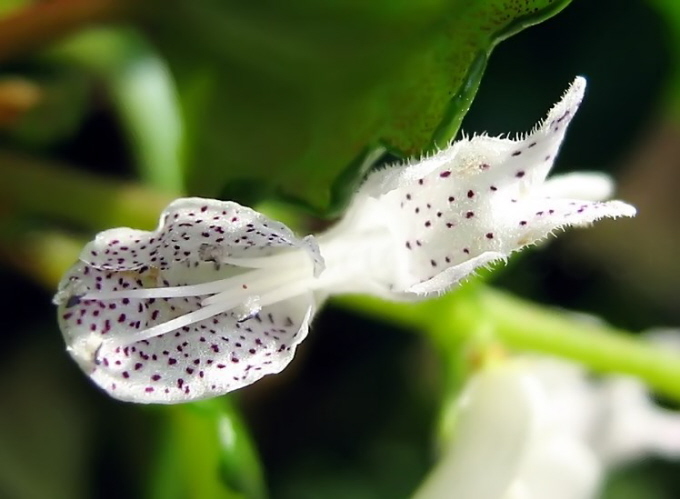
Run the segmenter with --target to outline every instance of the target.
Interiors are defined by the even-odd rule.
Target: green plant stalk
[[[417,303],[393,303],[365,297],[341,297],[334,302],[345,307],[425,332],[439,348],[450,356],[459,356],[462,342],[470,342],[483,348],[500,345],[511,350],[527,351],[569,359],[579,363],[599,373],[629,375],[639,378],[657,392],[680,402],[680,355],[644,342],[629,333],[604,324],[592,323],[567,312],[554,309],[523,300],[485,285],[470,283],[457,292],[450,293],[434,300]]]
[[[91,232],[98,232],[109,228],[125,226],[149,231],[156,227],[161,213],[174,197],[136,183],[122,181],[118,178],[98,176],[63,164],[0,150],[0,174],[4,180],[0,184],[0,207],[17,215],[33,215],[74,225]],[[293,227],[302,226],[303,220],[298,210],[294,210],[288,205],[272,201],[257,205],[258,210]]]
[[[172,497],[230,499],[263,499],[266,495],[262,472],[256,452],[239,414],[227,396],[194,403],[164,407],[158,410],[165,416],[166,434],[157,465],[157,480],[152,481],[148,495],[149,499]],[[170,490],[167,484],[172,484],[180,490]]]
[[[52,290],[56,289],[65,271],[76,261],[85,241],[56,231],[48,230],[26,230],[22,232],[14,231],[8,236],[6,230],[6,222],[0,225],[3,234],[0,238],[0,258],[7,263],[47,289]]]
[[[527,349],[573,359],[599,372],[628,374],[641,379],[658,392],[680,401],[680,355],[643,341],[627,332],[612,327],[591,322],[562,311],[548,309],[490,288],[484,288],[478,297],[488,319],[493,323],[499,338],[506,344],[519,349]]]
[[[172,198],[136,184],[90,174],[62,165],[8,152],[0,152],[0,174],[2,178],[0,185],[0,199],[5,207],[13,212],[40,216],[69,223],[91,230],[97,231],[111,227],[130,226],[141,229],[151,229],[156,227],[159,215]]]

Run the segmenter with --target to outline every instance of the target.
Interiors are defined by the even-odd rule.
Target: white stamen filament
[[[263,269],[243,273],[238,275],[222,279],[199,284],[137,289],[109,291],[101,291],[89,292],[79,298],[82,300],[110,300],[126,298],[137,299],[164,298],[171,298],[208,295],[222,292],[226,288],[258,285],[262,282],[266,282],[272,280],[272,273],[268,270]]]
[[[113,347],[128,345],[165,334],[228,311],[243,304],[251,297],[256,297],[259,308],[303,294],[314,289],[318,279],[312,276],[312,264],[307,260],[305,264],[274,273],[269,269],[250,271],[235,277],[196,285],[135,290],[97,294],[93,294],[98,299],[103,299],[100,295],[109,296],[114,293],[116,298],[131,297],[132,293],[143,294],[138,292],[151,291],[156,297],[195,296],[218,292],[201,303],[201,308],[170,320],[143,330],[119,334],[106,340],[107,344]],[[150,298],[147,294],[139,297]]]
[[[242,289],[239,297],[236,292],[228,299],[212,302],[192,312],[140,331],[129,333],[121,334],[106,340],[111,347],[124,346],[165,334],[228,311],[244,303],[246,295],[250,296],[254,293],[247,293]],[[317,288],[319,279],[314,277],[303,278],[298,280],[299,276],[289,280],[286,285],[278,286],[257,296],[259,308],[277,303],[311,291]],[[221,297],[222,293],[214,297]]]
[[[192,285],[88,293],[80,298],[101,300],[127,298],[146,299],[212,295],[202,300],[200,308],[191,312],[143,330],[119,334],[105,340],[110,347],[122,347],[168,333],[233,309],[255,298],[259,309],[319,289],[332,288],[334,284],[349,279],[356,273],[366,271],[355,256],[364,252],[358,246],[376,238],[373,233],[368,236],[349,241],[329,241],[322,253],[333,260],[328,269],[315,278],[311,258],[301,250],[263,258],[221,258],[222,263],[258,269],[220,280]]]
[[[260,257],[219,257],[220,263],[247,268],[258,268],[260,269],[278,267],[289,267],[297,265],[304,265],[309,258],[308,255],[298,249],[286,252],[270,256]]]
[[[305,278],[312,272],[307,268],[295,268],[273,273],[269,270],[264,269],[247,273],[246,278],[251,274],[258,274],[256,279],[252,279],[242,280],[235,286],[222,287],[218,293],[206,298],[201,302],[201,306],[208,306],[220,302],[231,301],[235,299],[243,300],[245,296],[260,295],[267,290],[275,287],[284,286],[293,281]]]

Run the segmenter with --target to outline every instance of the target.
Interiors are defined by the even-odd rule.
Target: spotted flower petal
[[[164,271],[178,262],[190,266],[206,261],[223,261],[227,259],[268,256],[279,250],[289,248],[303,248],[310,253],[318,272],[323,265],[323,260],[313,242],[308,239],[300,240],[282,223],[272,220],[253,210],[235,203],[198,198],[182,198],[171,203],[161,215],[158,230],[151,232],[122,228],[112,229],[99,233],[94,241],[85,246],[79,259],[95,268],[118,271],[139,269],[148,265]]]
[[[604,217],[634,216],[636,209],[622,202],[599,202],[610,194],[611,184],[602,175],[586,174],[563,176],[546,182],[546,177],[552,166],[567,129],[583,97],[586,80],[577,78],[561,100],[531,133],[517,139],[478,136],[453,143],[450,147],[422,160],[386,168],[372,175],[359,192],[344,225],[347,234],[357,229],[388,232],[393,240],[391,261],[395,262],[395,271],[375,277],[395,292],[427,295],[444,291],[471,273],[474,269],[505,258],[511,253],[542,239],[558,229],[570,226],[582,226]]]
[[[290,290],[288,283],[311,278],[323,268],[323,261],[313,240],[296,238],[287,228],[247,208],[231,203],[185,198],[174,203],[163,213],[158,231],[146,232],[129,229],[116,229],[102,233],[84,249],[80,262],[64,277],[55,300],[59,307],[60,324],[71,354],[96,383],[116,398],[140,402],[169,403],[198,399],[227,392],[252,383],[267,374],[279,372],[290,362],[296,347],[306,336],[317,301],[308,288]],[[287,260],[294,262],[290,273],[275,266]]]

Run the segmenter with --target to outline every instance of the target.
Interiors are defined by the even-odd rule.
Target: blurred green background
[[[0,353],[0,498],[177,498],[396,499],[408,497],[434,463],[433,442],[445,379],[441,356],[427,336],[330,304],[318,317],[290,368],[228,397],[186,406],[144,407],[112,401],[97,390],[66,355],[51,302],[55,278],[73,256],[73,247],[57,233],[87,239],[110,224],[153,225],[163,201],[177,194],[206,195],[245,202],[286,201],[291,221],[302,231],[324,226],[326,218],[339,212],[362,174],[362,159],[380,145],[397,158],[447,143],[462,121],[463,131],[495,134],[528,131],[577,74],[589,79],[587,96],[560,155],[556,170],[588,169],[608,171],[619,180],[619,196],[639,207],[638,219],[569,234],[539,251],[527,252],[494,277],[494,284],[536,302],[597,314],[618,327],[634,331],[657,325],[680,326],[680,223],[680,5],[673,0],[576,0],[558,13],[568,2],[528,2],[527,12],[510,2],[435,0],[241,2],[216,0],[157,2],[71,1],[31,2],[0,0],[0,223],[2,347]],[[674,498],[680,496],[679,465],[649,460],[610,477],[606,498]]]

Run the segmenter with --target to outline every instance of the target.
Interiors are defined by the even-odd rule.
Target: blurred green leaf
[[[131,28],[99,28],[83,32],[54,47],[48,55],[82,66],[101,79],[124,128],[142,178],[146,182],[163,192],[178,193],[183,192],[182,170],[180,159],[180,152],[182,145],[182,125],[174,81],[164,60],[158,56],[146,40]]]
[[[663,484],[659,479],[658,473],[652,473],[649,465],[645,466],[643,462],[636,465],[628,466],[621,470],[616,471],[608,477],[600,499],[669,499],[674,496],[672,492],[664,490]]]
[[[253,444],[237,411],[227,397],[163,408],[167,426],[164,439],[160,444],[160,456],[156,472],[151,483],[150,497],[154,499],[263,499],[266,495],[261,469]]]
[[[191,194],[215,196],[231,181],[253,179],[269,192],[277,190],[322,210],[329,208],[331,184],[357,157],[381,143],[397,153],[410,156],[430,147],[434,136],[440,146],[453,136],[476,91],[490,51],[498,41],[563,9],[570,0],[533,0],[526,2],[446,0],[383,0],[368,2],[354,0],[263,2],[177,0],[171,10],[153,1],[144,23],[169,62],[178,81],[186,126],[185,173]]]

